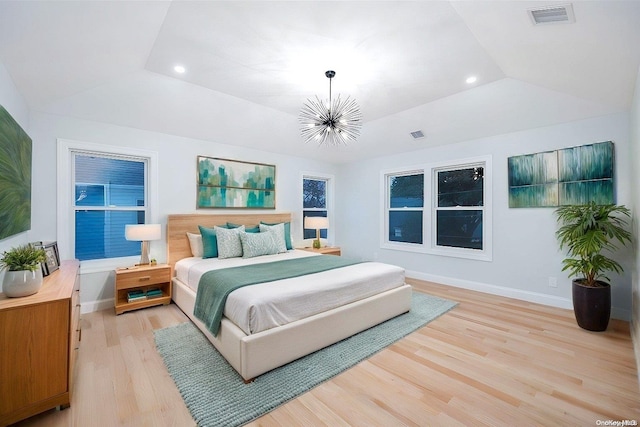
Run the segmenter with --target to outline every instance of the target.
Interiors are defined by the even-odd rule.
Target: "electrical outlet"
[[[548,286],[553,288],[557,288],[557,278],[555,277],[549,277],[548,280]]]

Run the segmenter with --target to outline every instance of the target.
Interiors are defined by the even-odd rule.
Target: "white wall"
[[[632,272],[632,313],[631,332],[636,354],[637,366],[640,366],[640,246],[640,184],[640,168],[637,166],[640,165],[640,67],[636,79],[635,91],[632,103],[630,126],[630,154],[631,164],[635,166],[632,170],[631,183],[633,183],[632,188],[632,203],[633,225],[635,256]]]
[[[0,103],[11,115],[14,119],[23,129],[30,136],[29,125],[29,111],[25,101],[18,91],[4,65],[0,61]],[[0,252],[2,252],[16,246],[32,241],[29,230],[28,231],[0,240]],[[4,273],[0,273],[0,284],[2,279]]]
[[[301,240],[301,211],[302,207],[301,180],[303,171],[325,174],[335,174],[335,166],[324,162],[262,151],[216,142],[184,138],[171,135],[47,114],[33,113],[31,117],[31,136],[34,142],[34,163],[33,206],[32,235],[38,240],[57,240],[63,254],[66,243],[64,237],[56,235],[57,218],[56,213],[56,138],[141,149],[158,152],[159,161],[159,221],[165,228],[167,215],[174,213],[196,213],[196,157],[201,155],[266,163],[276,165],[276,212],[293,212],[292,229],[292,239]],[[107,271],[87,273],[85,268],[82,277],[82,294],[83,312],[108,306],[113,295],[113,274]],[[150,255],[160,262],[166,260],[166,245],[164,240],[151,242]],[[232,142],[237,136],[232,129],[227,129],[227,139]],[[265,146],[269,145],[269,136],[266,132]],[[216,211],[202,209],[201,213],[211,213]]]
[[[341,166],[337,178],[337,243],[342,246],[345,254],[402,265],[410,276],[505,295],[567,308],[571,308],[571,281],[561,269],[561,261],[565,255],[559,252],[555,237],[556,223],[552,208],[509,209],[507,189],[507,157],[610,140],[615,142],[617,203],[629,205],[631,201],[629,145],[629,114],[612,115],[427,149]],[[493,175],[493,260],[489,262],[384,249],[380,249],[380,172],[385,169],[480,156],[492,155]],[[619,256],[625,269],[624,276],[610,275],[613,285],[612,305],[614,317],[629,319],[631,311],[631,249]],[[549,277],[557,278],[558,288],[549,287]]]

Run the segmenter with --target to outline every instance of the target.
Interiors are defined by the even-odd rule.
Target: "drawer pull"
[[[140,281],[147,281],[151,279],[151,276],[142,276],[144,277],[140,277],[139,280]]]

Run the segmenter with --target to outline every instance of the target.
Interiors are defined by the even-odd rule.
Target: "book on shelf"
[[[127,300],[128,302],[132,302],[146,299],[147,298],[145,292],[142,290],[139,289],[135,290],[131,290],[127,292]]]
[[[163,293],[161,289],[157,288],[151,288],[146,291],[146,294],[147,298],[155,298],[162,297],[163,295]]]

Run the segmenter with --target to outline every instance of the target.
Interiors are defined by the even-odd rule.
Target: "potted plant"
[[[562,206],[556,209],[557,219],[560,226],[556,233],[561,249],[567,248],[569,257],[563,260],[563,271],[569,270],[569,277],[576,277],[572,282],[572,294],[575,316],[579,326],[590,331],[605,331],[608,325],[611,308],[611,293],[609,279],[605,274],[611,271],[620,273],[624,270],[617,261],[606,256],[603,252],[611,252],[617,249],[617,243],[625,245],[631,241],[631,234],[627,226],[627,218],[630,218],[630,210],[623,205],[600,205],[593,202],[585,205],[572,205]]]
[[[29,244],[16,247],[4,252],[0,258],[0,270],[6,270],[3,281],[3,293],[9,297],[20,297],[35,294],[41,288],[43,279],[41,265],[46,259],[46,255],[44,249],[35,247]]]

